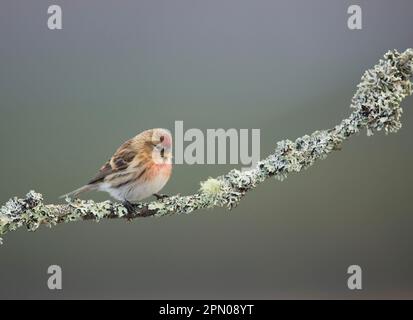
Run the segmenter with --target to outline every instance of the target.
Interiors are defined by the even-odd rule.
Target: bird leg
[[[157,200],[161,200],[169,197],[168,195],[155,193],[156,194],[152,194],[156,197]]]
[[[128,213],[128,215],[133,215],[131,214],[135,213],[135,209],[134,205],[130,202],[126,200],[124,200],[122,204],[123,204],[123,206],[127,209]]]

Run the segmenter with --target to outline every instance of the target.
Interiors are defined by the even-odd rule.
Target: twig
[[[0,210],[0,235],[19,228],[25,226],[31,231],[35,230],[42,224],[53,226],[60,223],[83,220],[93,220],[98,221],[102,219],[124,218],[129,220],[141,217],[158,216],[163,216],[175,214],[188,214],[199,209],[217,207],[226,207],[230,209],[237,205],[246,193],[268,178],[273,176],[282,181],[289,173],[298,172],[309,167],[318,159],[323,159],[332,151],[341,149],[342,142],[366,127],[368,136],[384,129],[386,133],[398,131],[401,127],[400,119],[402,111],[400,104],[403,99],[412,93],[410,79],[413,73],[413,49],[408,49],[404,52],[389,51],[375,67],[365,72],[351,103],[351,108],[355,110],[338,125],[331,129],[318,131],[299,138],[294,141],[286,140],[278,142],[275,151],[266,158],[260,161],[256,167],[247,171],[241,171],[234,169],[225,175],[215,178],[211,178],[201,183],[201,188],[197,193],[187,196],[178,195],[147,203],[139,203],[134,205],[134,212],[128,213],[127,209],[121,204],[108,201],[97,203],[91,200],[66,199],[67,204],[43,204],[43,196],[31,190],[24,199],[12,198]]]

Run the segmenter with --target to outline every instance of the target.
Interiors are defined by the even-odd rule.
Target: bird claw
[[[170,197],[167,195],[163,194],[159,194],[155,193],[154,196],[155,196],[157,200],[161,200]]]
[[[131,214],[135,213],[135,208],[133,204],[126,200],[122,203],[123,205],[127,210],[128,214],[129,215],[133,215]]]

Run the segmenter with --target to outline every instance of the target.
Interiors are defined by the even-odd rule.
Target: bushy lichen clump
[[[401,127],[400,119],[402,112],[400,104],[403,99],[412,93],[411,88],[411,83],[409,79],[412,75],[413,63],[412,64],[413,52],[411,48],[401,54],[395,50],[387,52],[382,60],[372,69],[365,72],[358,87],[358,89],[352,100],[352,107],[355,111],[350,119],[350,123],[351,127],[349,133],[357,132],[360,127],[366,126],[369,136],[375,132],[383,129],[387,132],[397,132]]]
[[[31,191],[27,194],[25,199],[19,199],[15,197],[6,202],[7,203],[0,208],[0,235],[4,234],[9,231],[13,231],[24,225],[30,230],[36,230],[43,216],[48,213],[41,209],[44,207],[42,203],[43,199],[42,195],[33,191]],[[0,242],[2,242],[1,237]]]
[[[350,116],[332,129],[317,131],[310,135],[306,135],[293,141],[285,140],[278,142],[274,152],[258,163],[257,167],[248,171],[231,170],[228,174],[202,182],[199,192],[189,196],[174,196],[149,203],[140,203],[135,205],[135,212],[131,213],[121,204],[108,201],[97,203],[91,200],[67,199],[67,204],[55,205],[44,205],[42,195],[33,191],[29,192],[24,199],[12,198],[0,210],[0,235],[23,226],[34,232],[42,223],[49,226],[59,223],[82,220],[93,220],[98,221],[104,218],[125,218],[130,219],[149,216],[163,216],[173,214],[187,214],[201,208],[223,207],[232,208],[236,206],[247,192],[269,177],[274,177],[280,180],[285,179],[289,173],[298,172],[311,166],[316,160],[323,159],[332,151],[340,149],[344,140],[366,128],[368,135],[372,135],[375,131],[395,132],[401,128],[400,118],[402,113],[400,102],[413,91],[410,80],[413,72],[413,49],[408,49],[404,53],[400,53],[395,50],[387,52],[383,59],[373,68],[365,72],[355,94],[352,99],[351,107],[353,111]]]

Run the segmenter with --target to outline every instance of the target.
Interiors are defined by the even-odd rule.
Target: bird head
[[[170,164],[172,160],[172,136],[169,130],[160,128],[152,129],[151,141],[150,142],[153,148],[152,153],[152,157],[154,162],[158,164]]]

